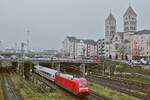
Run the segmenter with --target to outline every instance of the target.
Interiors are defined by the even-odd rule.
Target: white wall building
[[[85,56],[83,57],[88,57],[97,56],[97,49],[96,42],[94,40],[78,39],[75,37],[71,37],[67,36],[65,40],[63,42],[63,49],[62,49],[64,57],[75,58],[79,58]]]
[[[150,30],[143,30],[141,31],[135,32],[135,34],[132,34],[131,37],[131,51],[133,59],[139,60],[139,59],[143,58],[148,61],[150,61]]]
[[[104,57],[105,55],[105,50],[104,46],[105,48],[105,43],[104,39],[99,39],[97,42],[97,53],[98,57]]]

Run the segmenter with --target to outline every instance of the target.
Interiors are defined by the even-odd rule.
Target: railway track
[[[143,95],[136,92],[133,92],[127,89],[127,87],[124,87],[120,85],[114,83],[103,79],[95,76],[88,76],[86,77],[89,81],[94,82],[103,86],[105,86],[114,90],[116,90],[123,93],[127,94],[131,96],[133,96],[137,98],[145,100],[149,100],[150,98],[148,95]]]
[[[41,81],[49,87],[54,91],[57,89],[56,85],[53,85],[55,84],[51,82],[47,79],[43,77],[36,74],[34,74],[31,76],[39,80],[40,81]]]
[[[21,97],[16,94],[14,86],[12,81],[9,75],[7,74],[3,74],[3,92],[5,100],[23,100]]]
[[[104,77],[105,76],[95,75],[89,75],[96,78],[97,78],[97,79],[102,81],[107,82],[118,85],[119,86],[129,89],[137,90],[141,92],[146,93],[147,91],[145,90],[150,90],[150,84],[141,83],[133,81],[127,80],[120,78],[116,78],[112,77],[110,78],[106,76]]]
[[[111,100],[111,99],[105,96],[99,94],[91,90],[90,89],[89,95],[87,97],[88,100]]]

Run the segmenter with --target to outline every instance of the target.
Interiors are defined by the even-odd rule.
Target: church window
[[[118,44],[115,44],[115,49],[118,50],[119,46]]]
[[[116,36],[115,40],[118,41],[118,38]]]
[[[130,16],[129,14],[129,18],[130,20]]]

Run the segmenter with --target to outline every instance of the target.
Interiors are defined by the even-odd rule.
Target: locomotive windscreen
[[[85,80],[80,80],[79,82],[79,86],[87,86],[87,81]]]

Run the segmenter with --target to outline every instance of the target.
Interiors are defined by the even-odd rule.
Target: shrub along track
[[[104,77],[96,75],[89,75],[85,77],[89,80],[89,81],[94,82],[103,86],[110,87],[108,88],[114,89],[120,92],[127,94],[131,96],[133,96],[137,98],[146,100],[150,99],[150,97],[149,97],[147,93],[147,95],[139,93],[140,92],[135,92],[135,90],[138,90],[143,92],[144,91],[148,89],[150,89],[150,86],[148,84],[144,84],[140,83],[138,85],[138,82],[134,82],[125,80],[121,80],[119,79],[117,80],[111,79]],[[133,91],[131,90],[132,88],[133,90]]]

